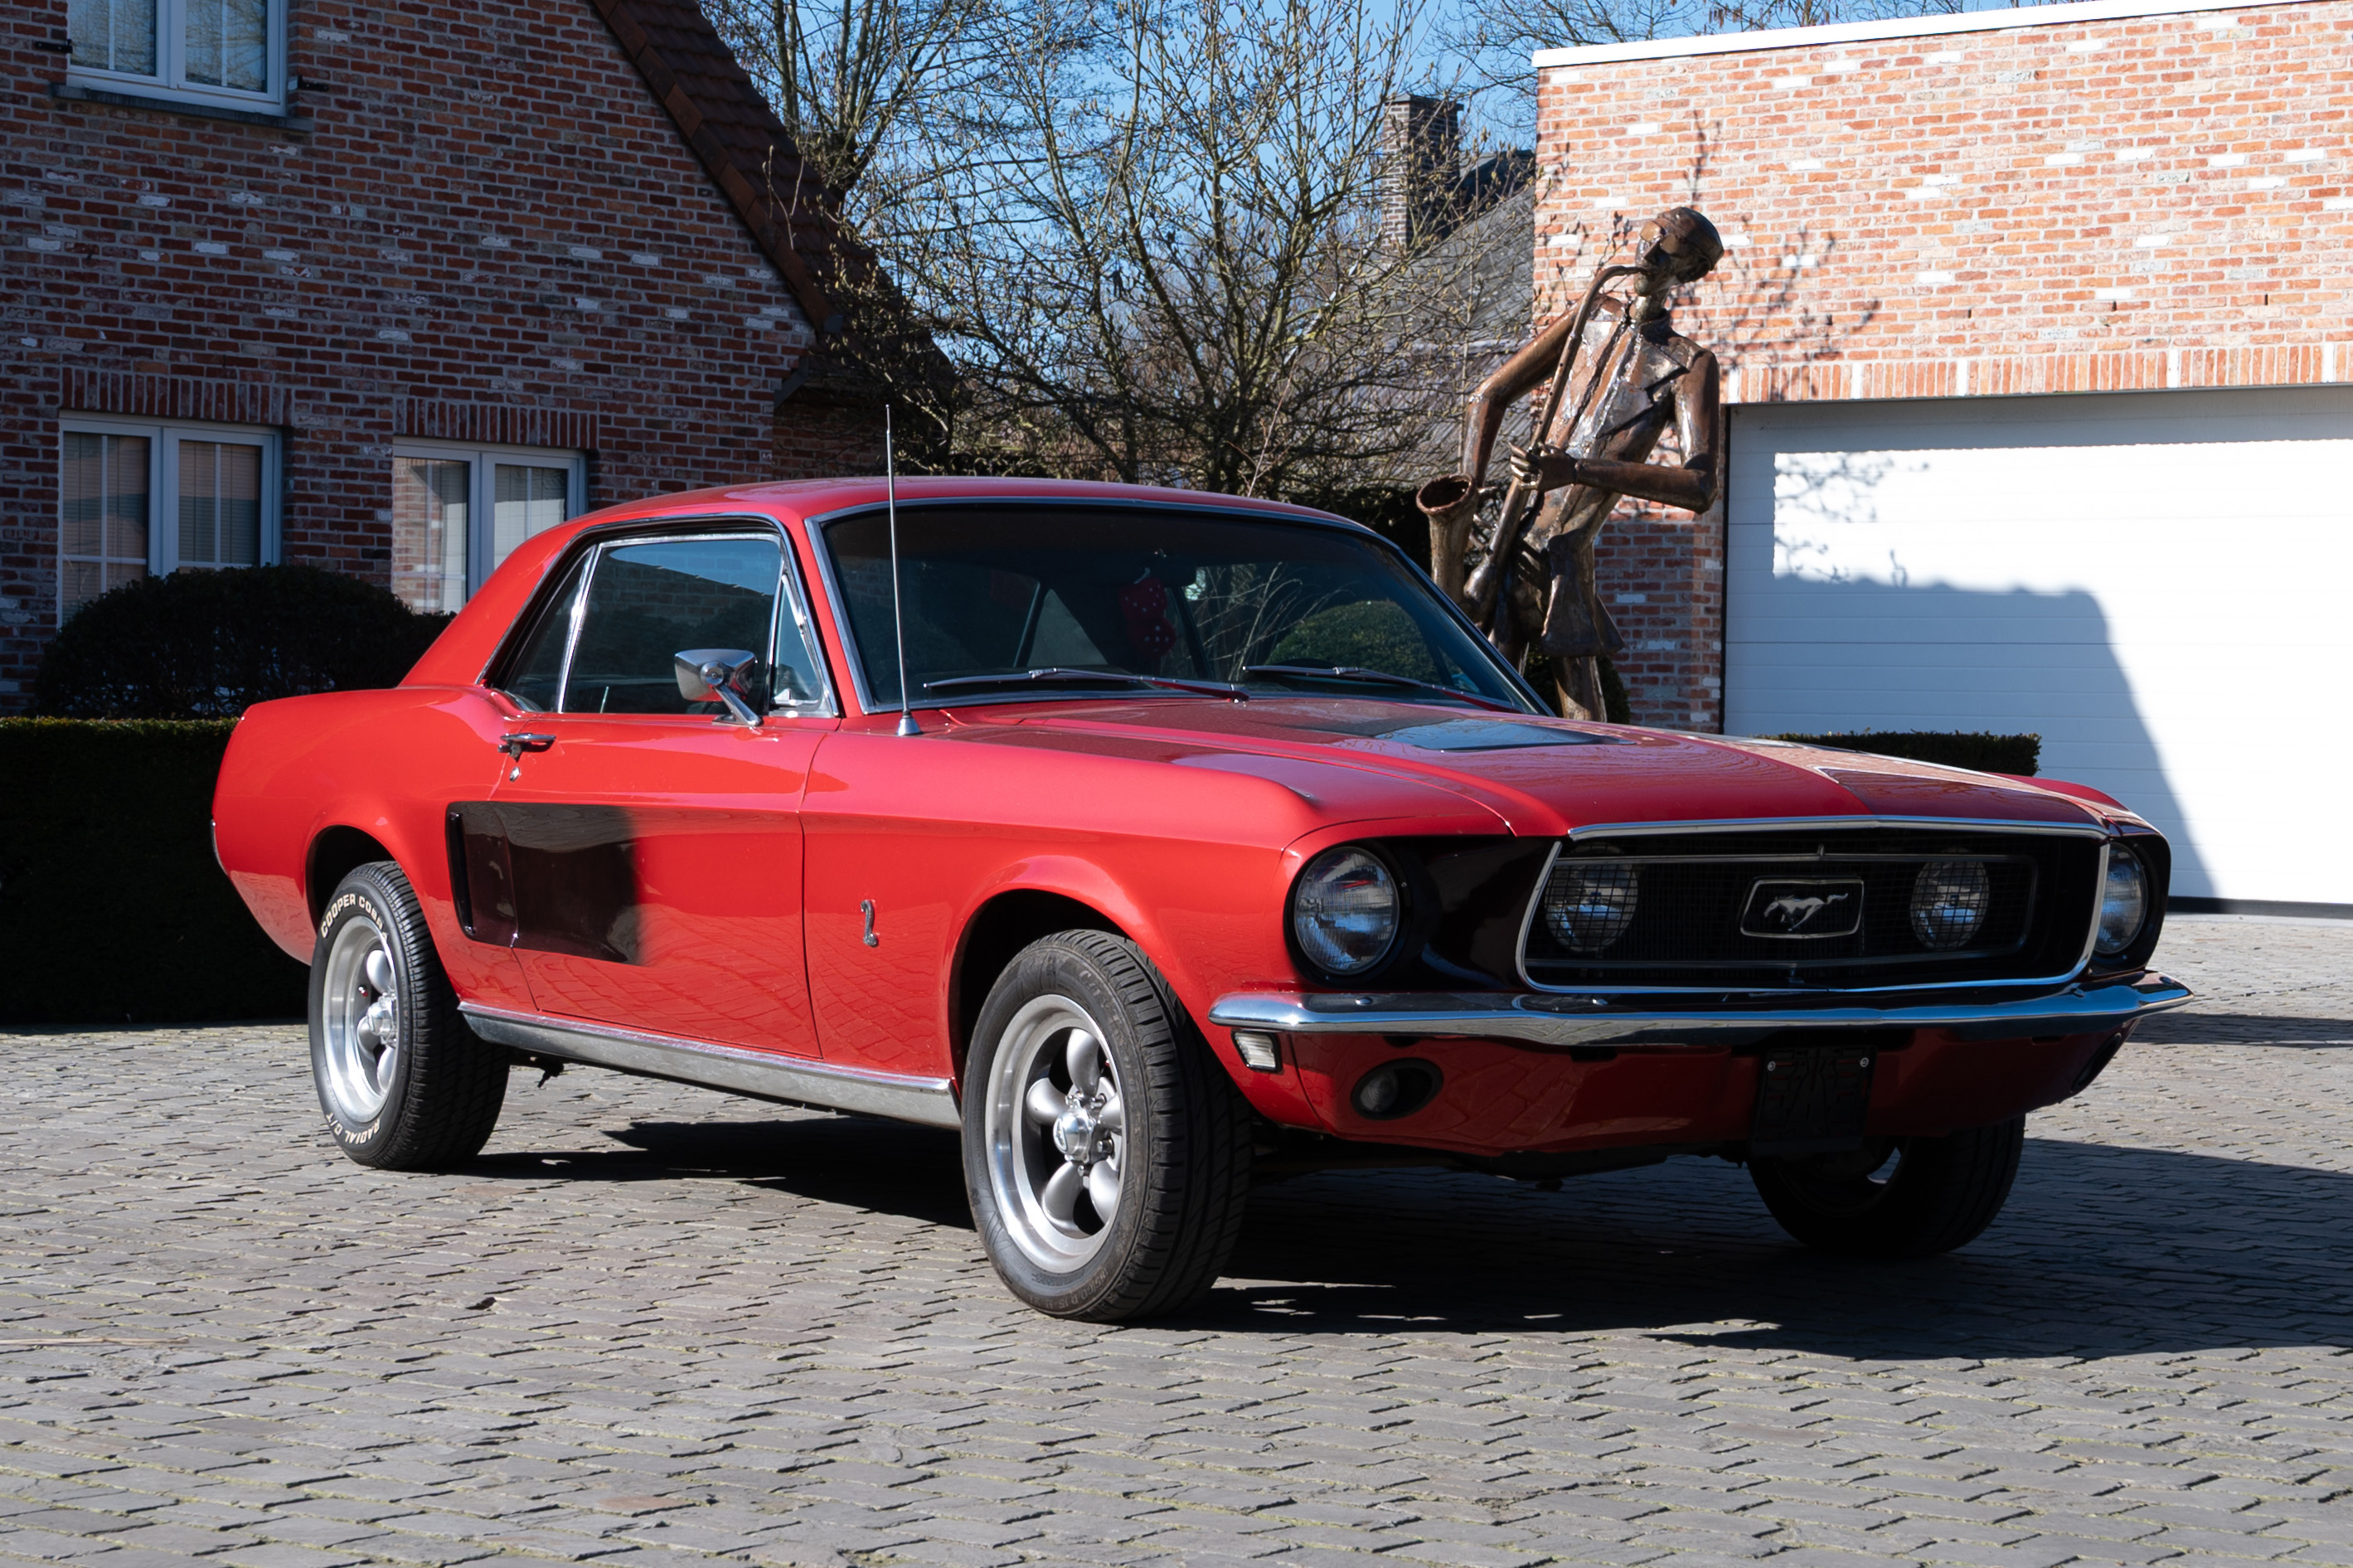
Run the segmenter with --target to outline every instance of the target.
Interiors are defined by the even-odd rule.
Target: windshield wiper
[[[1313,680],[1332,680],[1398,688],[1410,688],[1431,692],[1492,710],[1518,714],[1526,711],[1515,705],[1477,694],[1387,672],[1360,667],[1330,665],[1264,664],[1246,666],[1242,672],[1246,675]]]
[[[1122,671],[1091,671],[1070,667],[1046,667],[1028,671],[956,677],[923,683],[926,692],[965,689],[1009,688],[1042,684],[1090,685],[1122,684],[1166,689],[1247,702],[1250,694],[1240,686],[1220,683],[1145,675]]]

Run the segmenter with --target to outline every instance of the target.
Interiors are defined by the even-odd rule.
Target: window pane
[[[267,90],[267,0],[186,0],[183,70],[188,82],[256,91]]]
[[[568,641],[574,605],[583,570],[583,562],[575,562],[519,652],[503,688],[525,708],[535,712],[554,709],[560,694],[564,657]]]
[[[69,431],[63,440],[60,482],[60,620],[108,588],[146,575],[148,560],[149,473],[150,444],[146,438]]]
[[[611,549],[596,564],[564,699],[565,712],[718,714],[721,704],[689,702],[680,694],[672,662],[676,652],[704,649],[744,650],[766,657],[781,563],[774,539],[750,538],[661,542]],[[755,708],[765,707],[765,677],[755,683],[748,699]]]
[[[569,469],[501,462],[494,468],[494,511],[491,567],[495,569],[525,538],[565,520]]]
[[[178,443],[178,564],[181,567],[249,567],[259,563],[261,449],[258,444],[184,440]]]
[[[156,74],[156,0],[69,0],[69,26],[73,63],[87,68],[152,76]]]
[[[455,611],[468,598],[469,523],[471,464],[466,461],[396,457],[394,463],[393,588],[414,610],[428,613]]]

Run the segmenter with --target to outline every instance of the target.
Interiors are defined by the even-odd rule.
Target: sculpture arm
[[[1721,404],[1720,375],[1714,354],[1704,350],[1695,355],[1676,393],[1679,442],[1685,455],[1681,465],[1672,466],[1594,458],[1578,458],[1560,453],[1524,454],[1515,449],[1514,464],[1535,467],[1544,491],[1576,483],[1694,512],[1704,511],[1715,503],[1721,483],[1716,440]]]
[[[1562,316],[1482,381],[1474,391],[1468,408],[1462,469],[1474,493],[1482,481],[1510,405],[1544,384],[1556,368],[1574,323],[1575,312]]]

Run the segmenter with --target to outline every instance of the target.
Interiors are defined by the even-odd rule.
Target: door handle
[[[552,747],[557,738],[553,735],[526,733],[515,733],[503,736],[497,749],[512,758],[518,758],[525,752],[543,752]]]

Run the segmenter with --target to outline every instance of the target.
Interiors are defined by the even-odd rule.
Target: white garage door
[[[2044,772],[2103,789],[2160,826],[2176,848],[2175,894],[2200,898],[2353,906],[2353,388],[1739,407],[1733,418],[1725,669],[1727,730],[1750,735],[1873,728],[2040,732]]]

